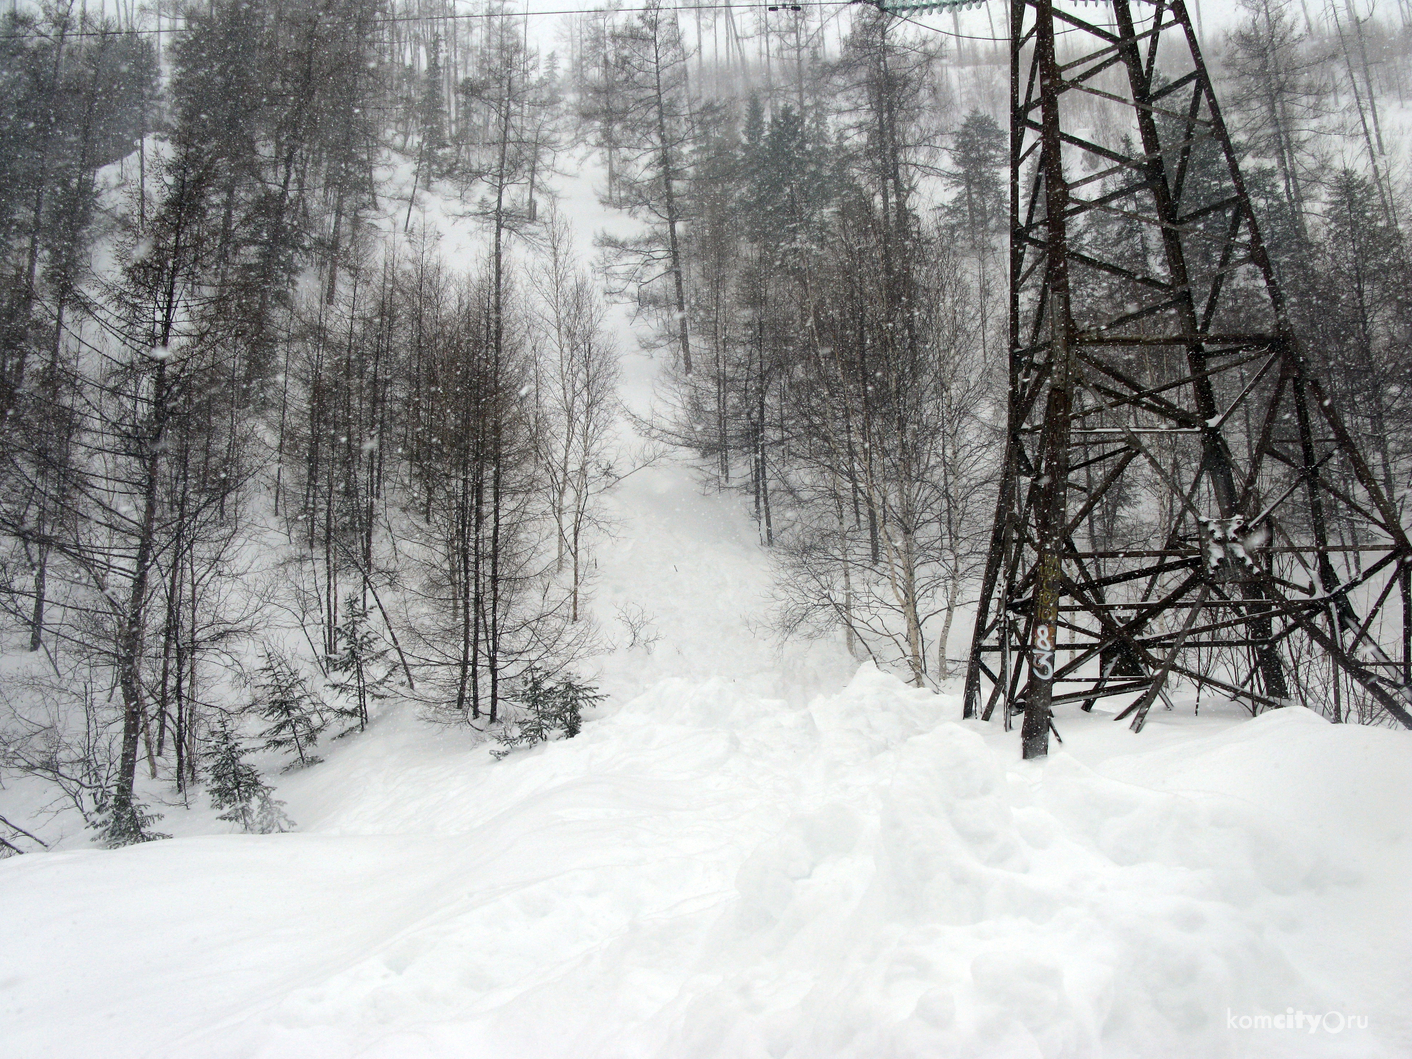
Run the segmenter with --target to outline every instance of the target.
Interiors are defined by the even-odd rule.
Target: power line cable
[[[800,12],[805,7],[845,7],[857,4],[860,0],[763,0],[759,2],[684,4],[668,7],[663,5],[608,8],[604,7],[545,10],[456,12],[428,15],[379,16],[361,21],[360,25],[378,25],[402,23],[494,19],[526,19],[533,17],[603,14],[607,15],[640,13],[650,11],[674,12],[744,10],[755,10]],[[149,36],[178,31],[174,27],[170,29],[128,27],[109,30],[70,30],[61,35],[67,39],[77,37],[114,37],[132,34]],[[0,40],[16,40],[35,35],[49,40],[50,34],[36,33],[0,34]],[[169,16],[170,22],[185,21],[185,16]]]

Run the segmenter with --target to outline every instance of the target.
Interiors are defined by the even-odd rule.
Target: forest
[[[780,637],[840,636],[848,652],[933,689],[958,673],[995,502],[1006,403],[1010,216],[1009,49],[997,14],[989,38],[944,15],[919,23],[859,3],[673,7],[659,0],[545,15],[432,0],[217,0],[108,8],[48,0],[0,15],[0,776],[38,779],[112,847],[162,837],[147,790],[210,800],[244,831],[291,827],[254,757],[291,768],[315,766],[321,742],[356,737],[385,698],[416,703],[429,721],[497,734],[503,752],[578,728],[597,698],[589,663],[608,635],[591,609],[602,497],[629,474],[613,438],[630,428],[646,460],[687,453],[706,490],[739,494],[777,571],[774,612],[760,617]],[[1412,257],[1402,231],[1412,207],[1401,127],[1412,82],[1412,3],[1243,0],[1220,21],[1208,10],[1203,42],[1296,327],[1398,509],[1412,486]],[[642,347],[666,366],[652,414],[627,414],[617,396],[623,349],[605,320],[613,305],[630,307]],[[555,189],[590,157],[601,203],[623,222],[610,231],[577,230]],[[1092,532],[1118,542],[1142,538],[1144,499],[1136,495],[1088,512]],[[1082,237],[1141,255],[1143,234],[1116,218]],[[37,849],[33,822],[0,820],[0,853]],[[1099,101],[1082,117],[1095,138],[1123,136]],[[475,253],[448,252],[444,219],[476,233]]]

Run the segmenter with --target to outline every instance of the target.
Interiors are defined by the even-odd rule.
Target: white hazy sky
[[[959,12],[913,16],[914,20],[946,36],[958,32],[969,38],[1004,37],[1009,5],[1008,0],[990,0],[976,8]],[[761,15],[774,20],[795,17],[788,10],[768,11],[769,2],[724,2],[713,4],[699,0],[676,0],[684,25],[690,34],[699,19],[709,27],[712,14],[730,8],[742,35],[751,31]],[[509,9],[533,14],[530,36],[546,50],[553,46],[563,14],[607,7],[597,0],[510,0]],[[1329,6],[1336,3],[1345,18],[1349,2],[1360,16],[1396,17],[1396,0],[1297,0],[1295,12],[1317,23],[1329,20]],[[1238,0],[1186,0],[1205,35],[1224,32],[1234,24],[1240,13]],[[826,11],[835,25],[846,22],[851,5],[845,0],[800,0],[807,8]],[[128,10],[131,0],[88,0],[87,9]],[[468,14],[483,10],[483,3],[453,0],[452,9]],[[1065,0],[1066,4],[1091,11],[1105,0]],[[37,0],[9,0],[20,9],[38,7]],[[631,10],[643,0],[617,0],[619,9]],[[151,0],[138,0],[139,9],[152,7]],[[162,7],[168,8],[175,0],[160,0]],[[84,0],[75,0],[76,8]],[[1140,0],[1134,6],[1145,6]],[[7,5],[0,0],[0,9]]]

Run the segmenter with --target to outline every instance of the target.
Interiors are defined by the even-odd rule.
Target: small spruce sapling
[[[537,667],[531,667],[521,679],[518,693],[513,700],[518,707],[515,718],[498,737],[501,746],[491,752],[499,760],[517,749],[548,741],[558,732],[563,732],[565,739],[578,735],[582,725],[582,711],[599,703],[604,697],[594,686],[578,682],[569,677],[552,678]]]
[[[117,809],[116,800],[108,794],[100,807],[99,832],[106,847],[112,849],[171,837],[170,835],[152,830],[152,824],[163,818],[162,814],[148,812],[144,804],[133,798],[124,810]]]
[[[286,766],[286,770],[318,763],[322,760],[309,753],[327,725],[322,702],[309,688],[304,679],[285,658],[270,652],[257,680],[256,694],[252,707],[270,726],[259,734],[264,740],[263,748],[293,753],[295,759]]]
[[[282,809],[284,803],[273,798],[273,788],[265,783],[259,771],[244,759],[245,749],[227,718],[222,718],[213,732],[203,755],[208,781],[208,792],[213,808],[225,810],[218,818],[223,821],[239,824],[243,831],[261,834],[280,833],[292,829],[293,823]]]
[[[355,720],[359,731],[366,730],[370,703],[384,698],[392,673],[386,662],[388,652],[372,628],[366,603],[356,595],[349,595],[344,602],[344,618],[335,631],[336,652],[328,657],[329,686],[350,700],[352,706],[338,712]],[[354,730],[351,725],[340,737]]]

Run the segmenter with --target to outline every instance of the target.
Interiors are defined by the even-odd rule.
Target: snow
[[[161,806],[172,840],[102,852],[71,833],[55,852],[0,861],[0,1055],[126,1059],[408,1059],[461,1056],[489,1059],[881,1059],[909,1057],[1392,1058],[1412,1054],[1412,833],[1412,733],[1332,724],[1297,708],[1250,719],[1222,704],[1154,714],[1140,736],[1099,713],[1060,712],[1064,744],[1044,762],[1021,762],[1016,732],[960,719],[959,695],[918,690],[849,657],[836,640],[780,645],[767,627],[772,569],[740,500],[703,494],[687,461],[644,457],[624,432],[617,466],[627,473],[609,495],[590,588],[606,645],[592,676],[609,696],[577,737],[494,761],[469,730],[430,725],[409,706],[386,706],[365,734],[323,748],[325,764],[273,779],[298,832],[266,836],[225,834],[212,809]],[[658,363],[636,352],[620,311],[626,404],[644,413]],[[606,221],[582,179],[565,187],[585,257],[589,233]],[[450,217],[448,202],[422,188],[413,219]],[[630,647],[629,619],[645,622],[648,640]],[[451,233],[442,248],[473,244],[473,235]]]
[[[907,687],[865,663],[844,687],[803,704],[762,694],[729,677],[663,678],[635,698],[603,708],[578,737],[496,762],[459,733],[389,711],[365,737],[280,785],[301,833],[271,836],[196,835],[113,852],[73,850],[0,863],[0,1047],[9,1056],[663,1056],[1382,1056],[1404,1055],[1412,1038],[1404,973],[1412,946],[1407,870],[1412,861],[1406,818],[1412,746],[1403,732],[1331,725],[1303,710],[1184,726],[1172,715],[1150,741],[1098,717],[1068,719],[1065,750],[1039,765],[1019,762],[1013,740],[991,726],[956,722],[957,698]],[[1226,1018],[1286,1011],[1367,1017],[1368,1029],[1232,1030]]]

